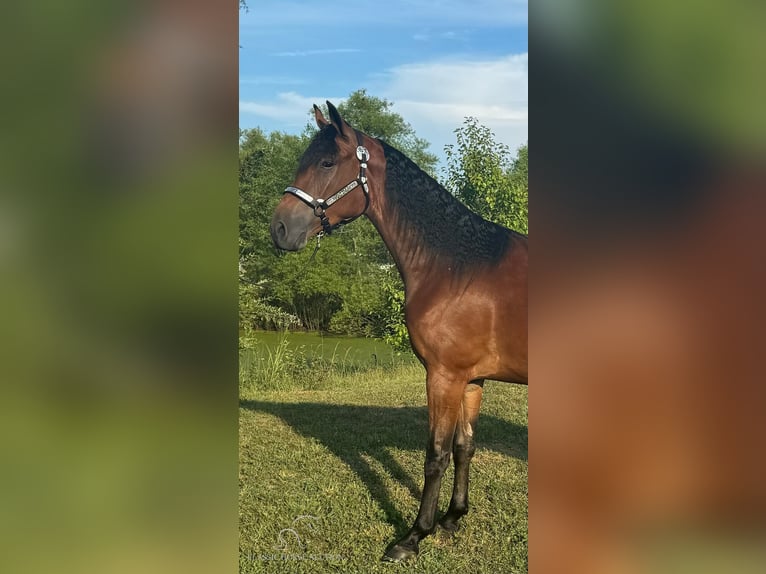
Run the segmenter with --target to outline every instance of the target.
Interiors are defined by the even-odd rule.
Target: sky
[[[259,127],[268,132],[277,130],[289,133],[300,133],[308,122],[311,105],[329,100],[337,105],[355,90],[365,88],[370,95],[391,100],[394,110],[412,125],[418,135],[431,143],[431,149],[444,163],[444,145],[455,142],[454,130],[462,125],[465,116],[473,116],[493,131],[496,139],[514,150],[528,141],[528,93],[527,0],[390,0],[386,2],[363,0],[287,1],[269,0],[249,0],[249,12],[240,12],[240,45],[239,112],[241,128]]]

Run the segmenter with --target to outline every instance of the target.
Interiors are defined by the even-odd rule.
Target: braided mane
[[[416,235],[419,245],[426,248],[430,254],[448,264],[453,264],[457,271],[480,265],[495,264],[502,258],[514,240],[525,236],[486,220],[467,208],[435,180],[402,153],[386,143],[382,141],[386,162],[386,199],[393,219],[400,233],[412,233]]]

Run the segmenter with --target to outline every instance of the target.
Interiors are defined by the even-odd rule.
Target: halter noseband
[[[369,193],[366,173],[367,165],[370,155],[368,149],[362,145],[362,134],[355,129],[358,145],[355,155],[360,163],[360,170],[357,178],[326,199],[314,198],[303,190],[293,186],[288,186],[283,193],[288,193],[296,197],[313,209],[314,215],[320,219],[324,233],[328,235],[335,229],[352,221],[364,214],[369,206]],[[365,207],[358,215],[342,220],[332,226],[326,214],[327,209],[358,186],[362,187],[365,198]]]

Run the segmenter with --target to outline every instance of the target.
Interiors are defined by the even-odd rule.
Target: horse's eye
[[[322,161],[321,166],[324,168],[330,168],[334,166],[335,165],[333,161],[325,160],[326,161]]]

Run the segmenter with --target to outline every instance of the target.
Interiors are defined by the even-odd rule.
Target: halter
[[[366,173],[367,165],[370,155],[366,147],[362,146],[362,134],[355,129],[358,145],[356,149],[356,156],[360,164],[360,170],[357,178],[326,199],[315,198],[299,188],[292,186],[288,186],[283,193],[288,193],[296,197],[313,209],[314,215],[320,219],[324,233],[330,235],[335,229],[356,219],[365,213],[369,206],[369,193]],[[362,187],[365,198],[365,207],[360,213],[350,218],[342,220],[332,226],[326,214],[327,209],[358,186]]]

